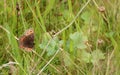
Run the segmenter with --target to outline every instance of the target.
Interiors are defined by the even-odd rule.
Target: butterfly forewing
[[[28,29],[30,30],[27,30],[23,36],[19,38],[19,44],[20,48],[24,49],[28,51],[32,50],[34,47],[34,33],[33,29]]]

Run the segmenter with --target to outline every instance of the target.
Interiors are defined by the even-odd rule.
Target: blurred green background
[[[120,70],[120,19],[120,0],[1,0],[0,3],[0,75],[119,75],[120,73],[119,68]],[[19,46],[18,41],[21,36],[25,34],[23,33],[30,28],[34,28],[34,32],[35,40],[34,38],[35,46],[33,50],[34,51],[29,52],[23,49],[20,49]]]

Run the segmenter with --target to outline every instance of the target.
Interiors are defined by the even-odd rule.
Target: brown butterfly
[[[27,51],[32,51],[34,47],[34,30],[32,29],[27,29],[29,30],[25,31],[24,35],[19,38],[19,47]]]

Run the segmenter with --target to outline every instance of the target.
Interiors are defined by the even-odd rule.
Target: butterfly
[[[24,35],[19,38],[19,46],[20,48],[25,50],[28,51],[32,51],[33,49],[35,44],[34,43],[34,30],[33,29],[29,29],[27,30],[26,30],[24,34],[22,34]]]

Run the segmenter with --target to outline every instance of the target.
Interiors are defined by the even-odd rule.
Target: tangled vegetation
[[[120,20],[119,22],[120,16],[120,0],[1,0],[0,3],[0,58],[0,75],[119,75],[120,73],[119,68],[120,70],[120,53]],[[29,51],[29,52],[24,49],[20,48],[19,40],[26,30],[30,29],[30,28],[34,29],[34,46],[33,50]]]

